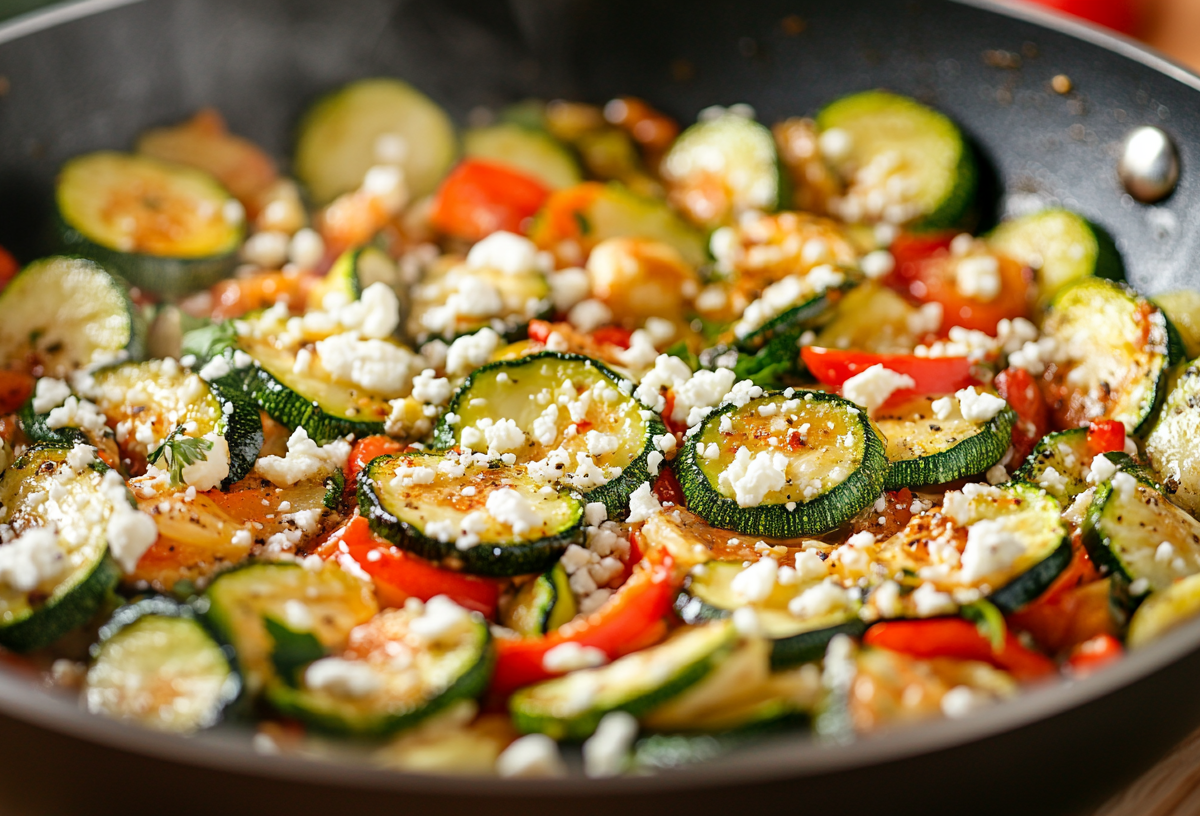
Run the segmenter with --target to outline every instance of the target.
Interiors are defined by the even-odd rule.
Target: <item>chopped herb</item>
[[[156,465],[164,456],[170,473],[171,484],[178,487],[184,483],[183,468],[207,460],[207,452],[212,449],[213,443],[207,439],[183,437],[184,428],[182,424],[176,427],[162,444],[151,453],[147,460],[149,464]]]

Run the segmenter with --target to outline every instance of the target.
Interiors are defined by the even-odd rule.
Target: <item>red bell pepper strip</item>
[[[551,191],[535,178],[506,165],[475,159],[468,159],[460,163],[444,180],[435,197],[430,217],[434,226],[446,234],[467,240],[477,241],[496,231],[523,232],[526,221],[539,211]]]
[[[827,385],[840,387],[849,379],[876,365],[882,365],[889,370],[911,377],[915,383],[914,387],[895,392],[890,401],[898,401],[916,394],[950,394],[977,382],[971,375],[971,362],[965,357],[928,358],[899,354],[881,354],[807,346],[801,349],[801,356],[805,364],[816,379]]]
[[[5,370],[0,370],[0,413],[11,413],[20,409],[33,392],[35,384],[34,378],[22,372]]]
[[[358,473],[371,461],[377,457],[399,452],[405,448],[404,444],[387,436],[376,435],[362,438],[355,443],[345,466],[345,473],[348,489],[356,483]]]
[[[1023,646],[1011,632],[1006,632],[1004,645],[999,651],[994,650],[990,641],[981,634],[975,624],[960,618],[934,618],[936,619],[885,622],[874,625],[864,635],[863,642],[868,645],[879,647],[925,659],[941,657],[980,661],[1009,672],[1013,677],[1022,682],[1039,679],[1055,673],[1055,665],[1050,659]]]
[[[1014,456],[1009,464],[1012,469],[1019,467],[1040,440],[1050,429],[1049,410],[1041,391],[1030,373],[1023,369],[1010,367],[1000,372],[995,378],[994,384],[998,392],[1010,405],[1019,418],[1013,429],[1011,443],[1014,450]]]
[[[373,578],[379,603],[386,607],[400,607],[409,596],[425,601],[438,595],[445,595],[463,607],[494,618],[502,584],[499,581],[444,569],[414,555],[390,545],[374,536],[365,518],[356,515],[322,545],[318,553],[327,559],[347,555]]]
[[[11,280],[20,270],[20,265],[11,253],[2,247],[0,247],[0,291],[2,291]]]
[[[1109,452],[1123,452],[1125,448],[1126,433],[1124,424],[1120,421],[1108,419],[1092,420],[1088,427],[1087,436],[1088,448],[1093,456]]]
[[[1074,676],[1081,677],[1091,674],[1099,669],[1120,659],[1124,652],[1122,644],[1113,636],[1109,634],[1101,634],[1077,645],[1072,651],[1066,662],[1068,668]]]
[[[577,619],[544,636],[520,638],[495,638],[497,659],[492,685],[493,691],[501,697],[510,694],[518,688],[556,676],[544,667],[545,654],[562,643],[571,642],[599,649],[612,659],[649,644],[648,639],[670,609],[676,590],[672,575],[672,559],[665,555],[657,560],[652,553],[639,563],[630,577],[600,609],[585,617]]]

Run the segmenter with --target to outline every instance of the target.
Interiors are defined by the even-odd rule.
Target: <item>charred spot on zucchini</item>
[[[817,116],[822,153],[847,184],[842,196],[829,200],[829,209],[849,223],[884,221],[929,230],[953,227],[960,222],[973,204],[977,183],[977,172],[974,156],[961,131],[949,118],[908,97],[877,90],[848,95],[824,107]]]
[[[55,256],[33,262],[23,269],[0,293],[0,361],[8,367],[61,378],[80,368],[127,359],[137,359],[143,354],[145,326],[133,304],[124,283],[93,261],[78,257]]]
[[[1045,393],[1059,426],[1076,427],[1098,418],[1122,421],[1129,433],[1143,432],[1165,392],[1170,367],[1182,358],[1180,342],[1161,310],[1120,283],[1094,278],[1084,278],[1062,289],[1048,307],[1042,332],[1056,341],[1061,358],[1047,368]]]
[[[414,452],[377,457],[362,472],[358,485],[360,510],[377,535],[428,560],[469,573],[498,576],[527,574],[550,568],[569,545],[581,540],[584,504],[577,495],[564,490],[543,491],[544,483],[530,476],[523,465],[495,466],[473,462],[470,456]]]
[[[236,700],[242,688],[231,648],[218,645],[192,608],[163,597],[152,597],[118,609],[108,623],[101,628],[83,691],[84,704],[90,712],[162,731],[187,734],[217,724],[225,708]]]
[[[866,414],[845,399],[827,392],[799,391],[768,394],[739,406],[732,402],[711,413],[689,438],[674,463],[689,508],[718,527],[754,535],[787,538],[831,531],[876,500],[882,490],[886,468],[883,443]]]
[[[661,420],[631,395],[633,385],[599,362],[583,356],[553,352],[542,352],[525,357],[494,362],[473,372],[454,395],[434,430],[434,445],[442,449],[467,448],[497,456],[512,454],[514,463],[526,465],[530,473],[548,483],[573,487],[592,501],[605,503],[610,518],[623,518],[627,513],[632,492],[653,478],[648,459],[655,452],[654,440],[667,432]]]
[[[236,252],[245,234],[245,213],[240,203],[212,177],[202,171],[145,156],[110,152],[99,152],[78,157],[64,164],[57,183],[56,194],[60,241],[67,252],[88,257],[118,272],[135,286],[165,295],[176,296],[207,287],[230,274],[237,262]]]
[[[984,421],[968,421],[957,411],[944,418],[939,418],[933,408],[935,396],[918,396],[900,405],[884,408],[874,416],[874,420],[886,441],[886,452],[889,468],[884,487],[888,489],[943,484],[963,477],[982,473],[1001,460],[1009,446],[1016,414],[1008,405],[992,418]]]
[[[97,462],[75,468],[68,462],[69,449],[34,448],[8,467],[0,480],[0,525],[14,536],[0,548],[18,547],[38,552],[36,575],[12,572],[0,587],[0,645],[20,653],[48,646],[64,634],[88,622],[117,582],[121,571],[109,555],[105,526],[114,509],[112,500],[101,485],[106,467]]]
[[[624,656],[605,666],[577,671],[520,690],[510,698],[509,709],[517,729],[525,733],[540,732],[557,739],[583,740],[592,734],[605,714],[619,709],[640,718],[700,681],[730,655],[737,643],[737,633],[730,621],[719,621],[678,630],[662,643]]]

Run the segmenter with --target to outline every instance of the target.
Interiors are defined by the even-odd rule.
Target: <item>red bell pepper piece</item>
[[[899,401],[917,394],[951,394],[976,382],[971,375],[971,362],[965,357],[928,358],[899,354],[875,354],[866,352],[806,346],[801,349],[801,356],[805,364],[816,379],[827,385],[839,387],[852,377],[876,365],[881,365],[897,373],[911,377],[915,383],[913,389],[903,389],[895,392],[889,402]]]
[[[654,483],[652,491],[661,504],[671,503],[680,506],[685,506],[685,502],[683,492],[677,478],[672,469],[663,464],[658,477]]]
[[[22,372],[5,370],[0,370],[0,413],[11,413],[20,409],[33,392],[35,384],[34,378]]]
[[[1087,434],[1088,448],[1093,456],[1109,452],[1124,452],[1126,434],[1124,424],[1120,421],[1108,419],[1092,420],[1088,427]]]
[[[2,247],[0,247],[0,291],[2,291],[11,280],[20,270],[19,264],[12,254]]]
[[[616,346],[622,349],[628,349],[630,345],[632,332],[628,329],[618,326],[605,326],[594,330],[591,334],[592,339],[596,342],[602,345],[611,345]]]
[[[1050,430],[1049,409],[1041,392],[1031,374],[1023,369],[1010,367],[1000,372],[995,379],[994,384],[998,392],[1010,405],[1019,418],[1013,429],[1011,442],[1015,455],[1009,465],[1013,468],[1019,467],[1040,439]]]
[[[362,438],[355,443],[345,466],[346,481],[348,488],[355,484],[359,472],[371,461],[377,457],[399,452],[405,448],[404,444],[387,436],[376,435]]]
[[[1077,645],[1072,651],[1065,664],[1074,676],[1079,677],[1088,675],[1107,665],[1119,660],[1124,653],[1124,649],[1120,641],[1110,634],[1101,634]]]
[[[919,658],[952,658],[985,662],[1009,672],[1020,682],[1036,680],[1055,673],[1055,665],[1050,659],[1023,646],[1011,632],[1006,632],[1004,646],[999,650],[994,650],[992,643],[979,632],[975,624],[960,618],[934,618],[936,619],[885,622],[874,625],[865,634],[863,640],[865,644],[907,654]]]
[[[526,221],[539,211],[551,192],[538,180],[520,171],[502,164],[475,159],[468,159],[460,163],[444,180],[435,197],[430,217],[434,226],[446,234],[467,240],[477,241],[496,231],[523,232]]]

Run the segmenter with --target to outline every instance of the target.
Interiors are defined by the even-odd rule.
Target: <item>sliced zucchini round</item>
[[[469,573],[497,576],[529,574],[550,568],[569,545],[581,540],[584,503],[573,492],[553,490],[542,493],[545,483],[529,476],[522,465],[494,467],[464,464],[458,456],[416,452],[378,457],[367,466],[359,480],[360,510],[376,534],[424,558]]]
[[[418,621],[425,611],[408,607],[386,610],[355,629],[353,643],[338,656],[309,663],[292,684],[279,678],[267,687],[266,698],[282,714],[296,718],[323,731],[364,736],[381,736],[408,728],[457,701],[481,695],[490,680],[492,663],[491,638],[486,621],[477,613],[463,613],[459,624],[435,637],[427,636]],[[334,669],[356,671],[359,677],[349,683],[321,681],[323,660],[337,661]]]
[[[386,253],[376,247],[369,246],[350,248],[340,255],[323,278],[318,281],[309,294],[307,301],[316,308],[322,308],[328,295],[336,293],[344,304],[360,299],[364,290],[375,283],[385,283],[400,295],[408,288],[402,285],[397,266]]]
[[[833,317],[835,307],[856,284],[855,280],[842,273],[837,273],[841,282],[831,287],[815,287],[808,276],[790,276],[772,286],[776,291],[781,286],[792,285],[791,280],[796,280],[793,303],[781,309],[768,309],[765,314],[777,312],[761,322],[754,321],[745,316],[733,327],[742,348],[753,351],[761,349],[773,340],[788,338],[793,365],[798,354],[798,339],[804,331],[819,328]],[[765,301],[771,296],[768,291],[761,300]]]
[[[1124,280],[1123,261],[1112,240],[1105,231],[1077,213],[1061,209],[1049,209],[1003,222],[986,237],[988,245],[998,253],[1018,261],[1034,270],[1037,277],[1039,303],[1045,307],[1064,286],[1082,278],[1093,277]]]
[[[467,130],[463,136],[463,147],[465,156],[490,160],[509,165],[538,179],[553,190],[574,186],[583,180],[577,160],[565,146],[543,130],[525,127],[512,123],[502,123],[497,125]]]
[[[92,648],[93,662],[88,671],[82,697],[89,712],[161,731],[187,734],[217,724],[224,709],[238,698],[241,686],[231,648],[219,646],[191,608],[162,597],[153,597],[119,609],[99,633],[98,641]]]
[[[945,419],[938,419],[933,410],[934,396],[918,396],[898,406],[885,408],[873,418],[886,441],[886,452],[889,468],[884,487],[890,489],[942,484],[964,477],[982,473],[1000,460],[1008,449],[1017,415],[1008,405],[989,421],[975,422],[963,418],[958,412]]]
[[[839,150],[822,152],[847,183],[845,199],[869,202],[875,192],[886,204],[876,213],[841,206],[839,214],[848,222],[885,220],[929,230],[954,227],[961,221],[974,202],[978,173],[972,152],[959,128],[947,117],[910,98],[878,90],[848,95],[826,106],[816,117],[823,141],[828,144],[830,131],[838,131]],[[887,201],[887,179],[901,178],[898,188],[909,190],[894,201]],[[899,208],[889,214],[887,203]]]
[[[502,336],[512,340],[524,339],[530,319],[551,317],[554,311],[549,283],[542,273],[532,270],[515,274],[492,268],[470,268],[464,265],[456,265],[429,274],[413,288],[411,309],[407,323],[407,333],[421,344],[434,337],[449,340],[490,327]]]
[[[80,368],[126,359],[139,359],[143,352],[145,329],[124,285],[93,261],[81,258],[57,256],[36,261],[24,268],[0,293],[0,364],[9,367],[61,378]]]
[[[590,502],[604,502],[610,518],[622,518],[627,514],[631,492],[652,479],[647,458],[656,450],[652,439],[667,432],[661,420],[631,395],[632,385],[601,363],[581,355],[543,352],[513,360],[497,361],[474,371],[457,391],[434,431],[434,445],[443,449],[463,446],[464,432],[477,439],[487,424],[510,419],[525,436],[522,446],[512,451],[518,464],[534,463],[535,472],[553,471],[552,479],[582,491]],[[590,454],[589,450],[602,450],[588,439],[591,432],[603,437],[605,453]],[[585,466],[589,462],[603,475],[604,482]],[[557,456],[565,459],[561,467],[553,467]],[[477,441],[470,447],[486,449],[487,445]]]
[[[1135,649],[1145,645],[1200,614],[1200,572],[1176,581],[1161,591],[1151,593],[1133,614],[1130,619],[1125,641],[1128,648]]]
[[[1200,523],[1184,511],[1169,502],[1161,492],[1127,474],[1118,473],[1109,481],[1098,487],[1081,526],[1082,541],[1092,559],[1105,571],[1113,573],[1113,600],[1126,609],[1133,609],[1148,593],[1165,590],[1178,580],[1200,572]]]
[[[521,586],[509,604],[501,609],[500,623],[523,636],[539,636],[554,631],[575,617],[579,609],[574,594],[570,587],[567,573],[561,564],[556,564],[553,568]]]
[[[862,350],[874,353],[910,353],[918,339],[909,327],[917,316],[919,311],[892,289],[874,281],[867,280],[845,295],[838,304],[834,314],[828,324],[819,329],[813,345],[825,348]]]
[[[339,195],[358,189],[370,167],[377,164],[398,164],[403,170],[409,193],[416,199],[433,191],[453,162],[457,153],[457,141],[453,124],[445,112],[424,94],[401,80],[388,78],[371,78],[353,82],[323,97],[305,115],[301,122],[294,160],[295,172],[317,205],[325,205]]]
[[[108,469],[98,462],[75,472],[68,463],[69,449],[35,448],[10,465],[0,479],[0,525],[7,525],[16,536],[39,527],[55,530],[62,561],[56,575],[46,574],[33,589],[23,590],[7,582],[0,584],[0,645],[20,653],[48,646],[64,634],[88,622],[120,579],[120,569],[108,555],[105,526],[114,506],[101,488],[102,473]],[[16,545],[11,541],[0,548]]]
[[[1087,429],[1082,427],[1049,434],[1042,438],[1018,470],[1012,474],[1012,479],[1040,486],[1066,507],[1079,495],[1091,487],[1087,477],[1094,457],[1087,443]],[[1156,486],[1154,475],[1124,452],[1110,452],[1102,455],[1120,469],[1151,486]]]
[[[1161,477],[1167,493],[1172,495],[1175,502],[1193,514],[1200,512],[1200,361],[1194,361],[1179,374],[1145,443],[1145,451],[1151,465]]]
[[[167,296],[176,296],[208,287],[229,275],[237,262],[237,252],[245,233],[245,214],[240,204],[214,177],[194,168],[165,162],[146,156],[103,151],[78,157],[65,164],[57,181],[56,198],[61,242],[67,252],[88,257],[121,274],[133,285]]]
[[[185,426],[179,435],[197,439],[211,433],[224,437],[230,449],[229,475],[221,483],[226,488],[247,475],[253,467],[263,444],[262,422],[257,408],[240,392],[207,382],[171,360],[156,360],[143,363],[127,363],[103,369],[94,374],[94,388],[90,393],[92,400],[105,415],[110,426],[126,428],[121,447],[125,458],[144,463],[153,450],[181,426]]]
[[[522,689],[510,698],[509,707],[515,728],[525,733],[540,732],[557,739],[584,739],[592,734],[605,714],[619,709],[638,717],[646,714],[700,681],[731,654],[737,643],[737,632],[728,620],[679,629],[662,643],[624,656],[605,666],[581,670]]]
[[[797,391],[767,394],[740,407],[731,402],[711,413],[683,447],[674,464],[689,508],[715,526],[749,534],[778,538],[790,538],[830,531],[875,501],[881,492],[887,468],[883,443],[865,412],[839,396],[827,392]]]
[[[209,586],[202,599],[205,616],[222,642],[233,647],[248,691],[255,696],[271,683],[280,681],[280,668],[298,668],[324,654],[341,650],[345,646],[351,629],[368,621],[379,611],[371,586],[328,562],[319,569],[310,569],[293,562],[248,563],[220,574]],[[282,649],[268,630],[267,619],[309,636],[288,644],[291,649]]]
[[[875,561],[883,566],[882,574],[907,576],[916,584],[930,582],[938,591],[956,594],[961,590],[971,590],[984,596],[1005,613],[1013,612],[1040,596],[1072,559],[1067,529],[1061,518],[1061,508],[1057,500],[1036,486],[1015,482],[996,487],[969,484],[964,492],[952,494],[955,506],[952,514],[948,503],[938,512],[929,512],[913,517],[901,531],[880,545]],[[1016,539],[1023,549],[979,575],[967,575],[961,562],[947,562],[938,552],[949,542],[962,554],[970,541],[969,528],[980,522],[999,522],[996,532]],[[989,561],[985,558],[978,562],[981,570]]]
[[[858,638],[867,626],[859,617],[860,604],[856,602],[812,616],[796,615],[789,611],[788,603],[814,584],[775,585],[768,597],[760,603],[748,604],[733,591],[733,580],[748,567],[741,561],[710,561],[693,570],[685,580],[675,602],[675,609],[685,623],[696,624],[709,620],[729,618],[737,608],[748,607],[754,608],[760,632],[771,641],[770,667],[777,670],[821,659],[830,640],[839,633]]]
[[[680,135],[664,158],[661,167],[670,200],[697,225],[710,229],[729,223],[742,211],[774,211],[788,200],[787,177],[778,155],[774,138],[769,129],[749,118],[732,113],[724,113],[718,117],[693,124]]]
[[[1060,427],[1076,427],[1098,418],[1123,421],[1129,434],[1144,430],[1164,394],[1170,367],[1182,359],[1180,342],[1161,311],[1121,283],[1086,277],[1064,288],[1051,303],[1044,319],[1043,334],[1054,338],[1065,359],[1047,372],[1047,397]]]

